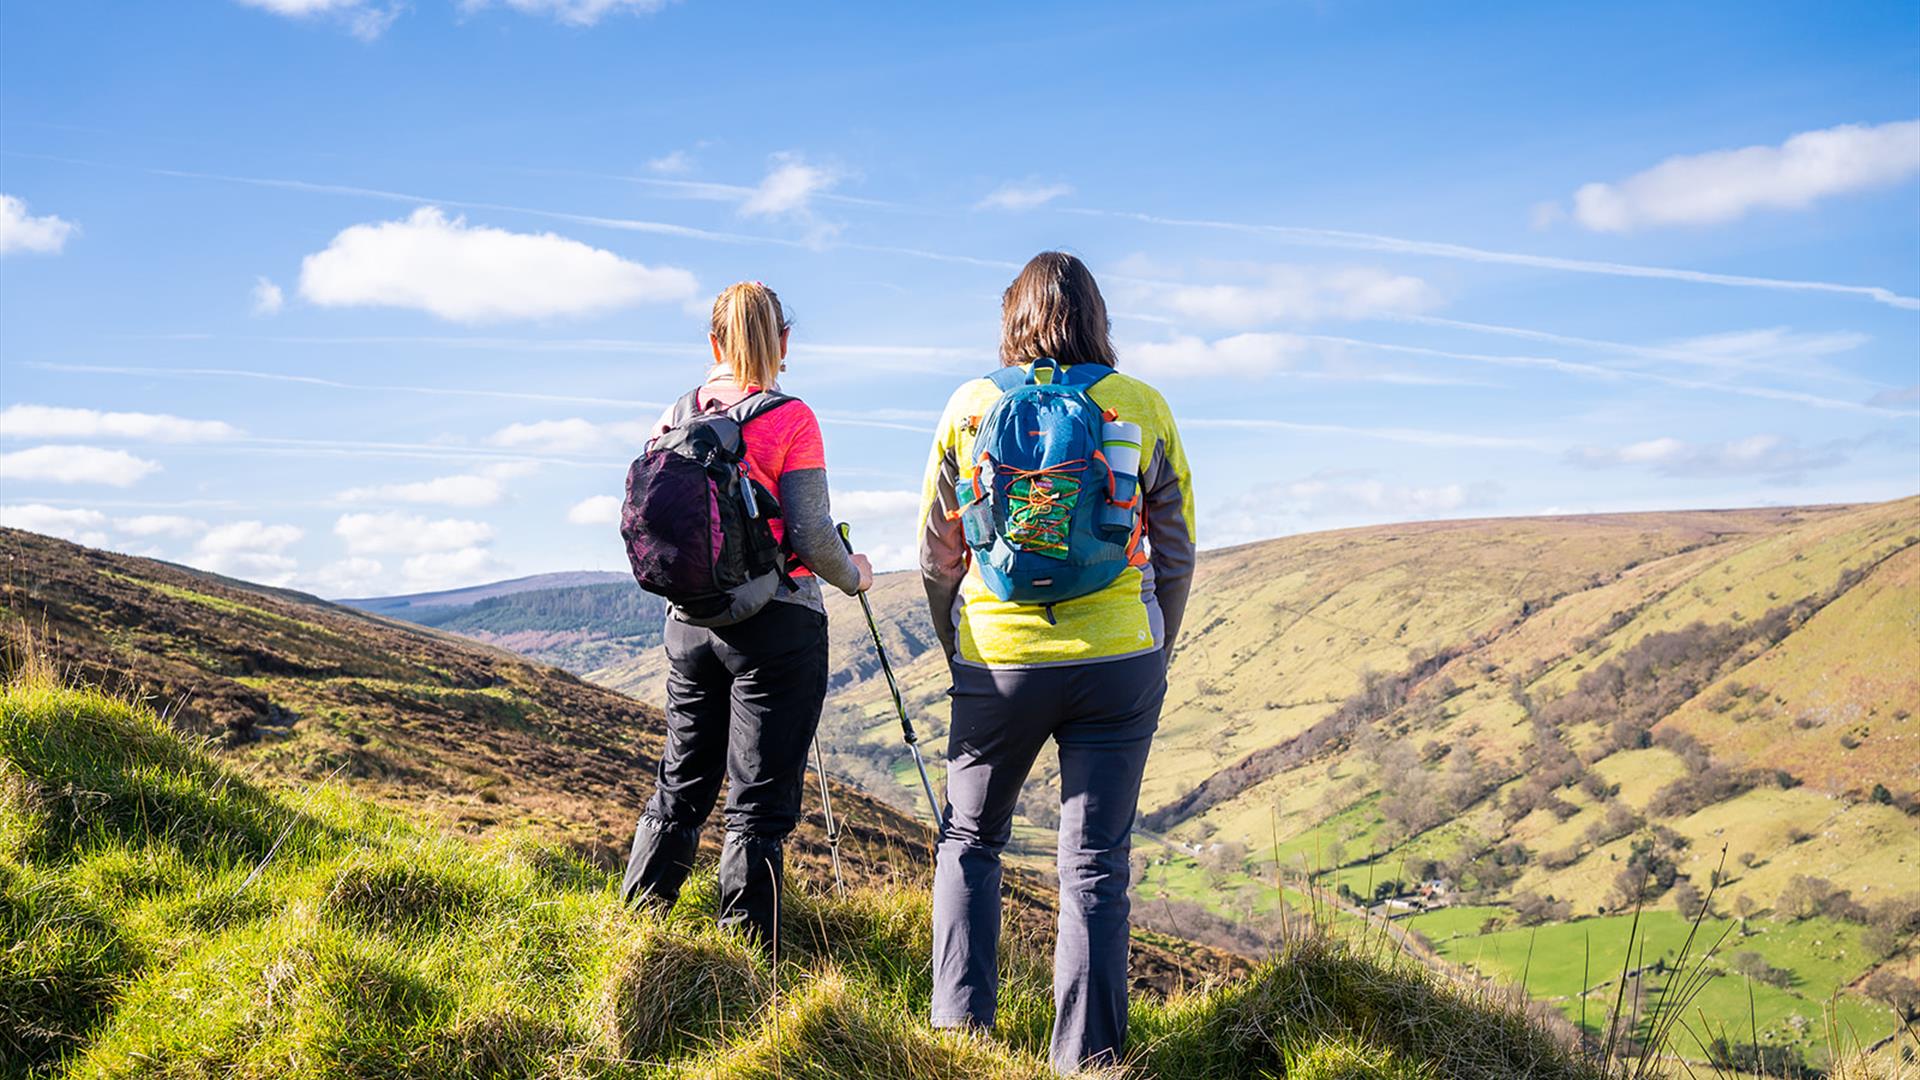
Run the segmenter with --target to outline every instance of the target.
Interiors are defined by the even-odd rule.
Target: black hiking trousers
[[[817,729],[827,687],[826,616],[800,604],[775,602],[737,625],[703,629],[669,618],[664,635],[669,662],[666,745],[659,761],[656,789],[639,820],[623,885],[625,902],[672,905],[693,866],[700,830],[713,809],[723,777],[729,782],[723,815],[726,831],[719,867],[718,922],[744,928],[766,948],[775,942],[783,874],[783,843],[799,819],[808,749]]]

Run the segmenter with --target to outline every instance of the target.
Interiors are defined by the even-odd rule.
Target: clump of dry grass
[[[764,1023],[753,1038],[728,1048],[725,1054],[690,1066],[684,1075],[710,1077],[714,1080],[848,1080],[855,1077],[871,1080],[1036,1080],[1056,1075],[1033,1057],[1012,1051],[987,1036],[931,1029],[918,1016],[890,1010],[863,985],[833,971],[812,979]]]
[[[744,936],[713,931],[694,935],[681,934],[663,925],[649,924],[616,947],[601,993],[601,1025],[616,1055],[627,1060],[659,1060],[686,1048],[716,1045],[752,1027],[772,995],[773,982],[767,962]]]
[[[353,859],[334,876],[327,895],[327,911],[350,925],[389,934],[406,929],[433,929],[448,920],[479,909],[485,898],[482,884],[452,867],[434,864],[403,851]]]

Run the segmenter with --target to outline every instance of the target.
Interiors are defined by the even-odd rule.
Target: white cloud
[[[1841,442],[1808,447],[1793,439],[1775,434],[1762,434],[1723,442],[1693,442],[1674,437],[1663,437],[1612,447],[1594,446],[1576,447],[1568,452],[1567,459],[1574,464],[1589,467],[1640,467],[1668,476],[1733,476],[1750,475],[1792,477],[1808,471],[1839,466],[1849,459]]]
[[[218,525],[210,529],[201,537],[185,560],[188,564],[208,571],[271,585],[286,585],[297,572],[297,561],[284,550],[300,540],[304,534],[300,527],[284,524],[268,524],[254,519]]]
[[[464,507],[485,507],[499,502],[504,493],[503,485],[493,478],[475,475],[452,475],[416,482],[380,485],[350,489],[340,492],[337,498],[346,502],[377,502],[384,501]]]
[[[364,595],[373,589],[385,567],[378,560],[354,556],[325,565],[306,578],[306,587],[319,595],[333,597]]]
[[[482,544],[492,540],[493,528],[485,522],[450,518],[437,520],[396,512],[381,513],[348,513],[338,518],[333,530],[346,544],[349,553],[355,555],[440,553]]]
[[[1439,305],[1438,293],[1423,279],[1365,266],[1331,270],[1284,264],[1240,267],[1235,272],[1245,283],[1202,285],[1155,281],[1147,286],[1148,298],[1176,313],[1226,326],[1246,327],[1283,322],[1367,318],[1375,315],[1417,313]]]
[[[549,454],[581,454],[615,450],[636,452],[652,434],[652,425],[634,421],[612,422],[597,424],[582,418],[573,418],[510,424],[488,436],[488,443],[499,447]]]
[[[40,504],[0,504],[0,526],[39,533],[94,547],[104,546],[108,535],[102,530],[107,520],[105,515],[94,510],[61,508]]]
[[[331,18],[340,22],[356,37],[369,41],[379,37],[397,19],[404,6],[397,2],[385,7],[363,0],[238,0],[241,4],[293,19]]]
[[[494,505],[504,498],[506,491],[505,481],[527,475],[538,468],[530,463],[511,462],[485,467],[474,473],[443,476],[423,481],[387,484],[353,488],[342,491],[335,497],[344,502],[396,502],[469,508]]]
[[[124,534],[143,538],[159,536],[182,539],[196,535],[208,529],[206,522],[185,516],[152,514],[114,519],[114,529]]]
[[[1414,517],[1462,509],[1486,494],[1459,483],[1425,486],[1394,484],[1376,479],[1343,480],[1309,479],[1285,485],[1279,492],[1283,505],[1305,516],[1323,516],[1332,512],[1351,511],[1385,512]]]
[[[1335,472],[1314,475],[1293,482],[1256,488],[1231,501],[1217,516],[1219,524],[1210,528],[1210,543],[1240,543],[1309,528],[1319,529],[1361,524],[1444,518],[1465,510],[1491,505],[1501,492],[1499,485],[1489,482],[1406,483],[1382,478],[1368,472]]]
[[[283,524],[270,525],[257,520],[245,520],[215,526],[204,534],[196,545],[196,550],[208,553],[226,553],[268,551],[277,552],[298,541],[303,535],[303,530],[295,526]]]
[[[899,490],[853,490],[833,493],[830,500],[836,516],[849,523],[856,550],[867,554],[878,571],[905,569],[917,565],[920,492]]]
[[[496,446],[546,453],[587,453],[601,448],[605,440],[598,424],[578,417],[572,418],[509,424],[490,435],[487,441]]]
[[[826,167],[808,163],[797,154],[781,153],[773,156],[773,168],[740,206],[740,212],[747,216],[807,215],[811,212],[811,198],[832,188],[843,177],[839,171]]]
[[[20,404],[0,410],[0,438],[39,439],[107,438],[172,443],[215,441],[241,436],[241,430],[223,421],[188,419],[166,414],[126,412],[105,412],[92,409]]]
[[[1052,200],[1072,194],[1074,189],[1071,185],[1063,183],[1044,183],[1032,180],[1023,182],[1009,182],[995,189],[975,204],[975,209],[995,209],[1019,211],[1034,209]]]
[[[567,25],[592,26],[608,15],[625,13],[650,14],[666,6],[669,0],[462,0],[462,9],[471,12],[498,5],[525,14],[549,17]]]
[[[1242,377],[1266,375],[1298,364],[1314,347],[1311,343],[1294,335],[1279,333],[1245,333],[1210,342],[1197,337],[1183,335],[1166,342],[1146,342],[1129,345],[1123,354],[1128,370],[1150,377],[1166,378],[1235,376]]]
[[[692,273],[676,267],[649,267],[553,233],[528,234],[466,224],[464,217],[449,220],[438,207],[420,207],[404,220],[351,226],[338,234],[326,249],[302,260],[300,296],[320,306],[386,306],[421,310],[451,321],[474,322],[587,314],[654,301],[685,301],[698,290]]]
[[[690,153],[683,149],[676,149],[666,154],[652,159],[647,162],[648,171],[667,176],[679,176],[690,172],[693,166],[693,159]]]
[[[1851,124],[1797,134],[1777,146],[1761,146],[1672,157],[1649,169],[1615,183],[1589,183],[1575,191],[1572,217],[1590,231],[1621,232],[1649,226],[1718,224],[1736,220],[1757,209],[1799,209],[1825,197],[1895,184],[1920,173],[1920,119],[1871,126]]]
[[[68,484],[99,484],[117,487],[130,486],[161,467],[158,463],[121,451],[88,446],[46,445],[0,455],[0,479],[20,481],[39,481]]]
[[[1669,351],[1702,357],[1712,361],[1803,360],[1821,359],[1854,350],[1872,340],[1867,334],[1851,331],[1819,332],[1797,332],[1788,327],[1776,327],[1724,332],[1682,339],[1668,346]]]
[[[499,576],[506,567],[485,548],[473,546],[438,552],[423,553],[406,559],[401,565],[406,586],[410,591],[424,591],[461,586]]]
[[[280,287],[265,276],[259,276],[250,292],[252,312],[258,316],[271,316],[281,311],[284,305],[284,293]]]
[[[575,525],[598,526],[618,523],[621,515],[622,498],[610,495],[600,495],[586,498],[572,505],[567,512],[567,521]]]
[[[28,212],[26,203],[16,196],[0,194],[0,255],[21,252],[49,254],[59,253],[78,227],[54,215],[34,216]]]

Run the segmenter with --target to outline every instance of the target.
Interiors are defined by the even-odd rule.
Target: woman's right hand
[[[862,553],[854,553],[850,555],[850,559],[859,572],[859,579],[856,592],[867,592],[873,584],[874,573],[868,556]]]

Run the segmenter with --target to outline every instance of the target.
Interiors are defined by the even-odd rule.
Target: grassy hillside
[[[507,832],[479,840],[439,830],[326,783],[265,784],[188,743],[149,708],[31,674],[0,689],[0,1017],[0,1062],[9,1076],[428,1077],[1013,1078],[1050,1076],[1043,1054],[1050,1007],[1043,942],[1015,933],[1003,964],[1002,1021],[992,1036],[941,1035],[926,1027],[929,944],[924,890],[874,886],[834,899],[801,888],[786,898],[795,916],[776,965],[711,924],[711,881],[691,889],[667,916],[631,914],[617,902],[616,879],[567,851]],[[1521,1014],[1404,961],[1388,964],[1325,937],[1303,935],[1248,977],[1200,992],[1136,1003],[1131,1075],[1146,1078],[1599,1078]]]
[[[658,710],[548,667],[444,633],[392,621],[295,593],[258,587],[160,562],[115,555],[28,533],[0,529],[0,628],[29,631],[49,666],[71,680],[132,693],[162,709],[175,729],[210,740],[236,766],[258,775],[307,784],[329,780],[471,835],[533,829],[602,868],[621,864],[651,782],[662,740]],[[914,873],[927,857],[927,828],[912,817],[845,785],[836,785],[847,876],[879,885]],[[1238,959],[1172,939],[1144,938],[1136,943],[1134,975],[1140,986],[1174,986],[1245,966]],[[803,820],[790,848],[789,867],[797,883],[818,887],[832,879],[813,786],[809,783]],[[1036,878],[1011,880],[1009,919],[1034,934],[1050,934],[1053,896]],[[709,829],[707,859],[718,843],[718,829]]]
[[[1568,986],[1565,965],[1528,964],[1527,943],[1565,955],[1573,942],[1612,936],[1636,897],[1671,918],[1707,887],[1726,848],[1714,914],[1737,924],[1723,978],[1701,1000],[1719,1020],[1754,1019],[1761,1042],[1814,1065],[1824,1061],[1829,998],[1862,1041],[1894,1056],[1920,1047],[1898,1033],[1920,922],[1920,728],[1920,498],[1879,505],[1424,523],[1299,536],[1203,554],[1142,803],[1151,864],[1136,867],[1138,908],[1159,926],[1204,927],[1243,943],[1268,931],[1275,872],[1369,899],[1430,877],[1447,879],[1446,909],[1410,921],[1444,920],[1434,940],[1441,956],[1494,977],[1519,980],[1574,1019],[1610,986]],[[911,798],[884,685],[848,665],[825,726],[838,770],[874,790],[889,782]],[[890,575],[876,592],[888,618],[913,627],[896,654],[914,715],[937,750],[946,720],[944,662],[920,642],[925,608],[911,575]],[[1054,764],[1043,759],[1015,841],[1037,867],[1050,862]],[[646,661],[591,677],[645,691]],[[1752,1018],[1734,953],[1755,953],[1741,968],[1763,972]],[[836,624],[865,631],[855,608],[842,604]]]

